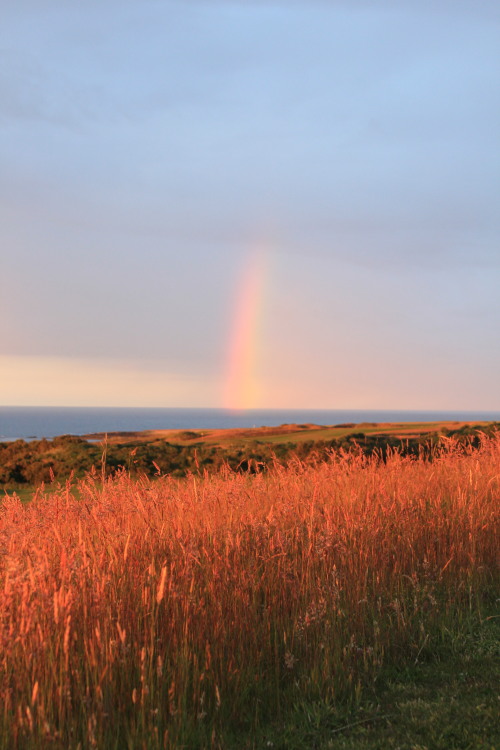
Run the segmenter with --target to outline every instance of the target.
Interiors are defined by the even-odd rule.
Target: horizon
[[[268,3],[212,0],[90,3],[69,6],[62,0],[5,0],[0,40],[0,397],[5,406],[89,408],[184,408],[308,410],[500,412],[500,256],[498,96],[500,8],[493,0],[433,4],[407,0],[399,4],[278,0]]]
[[[238,416],[253,413],[310,413],[314,412],[323,413],[329,412],[336,413],[379,413],[408,414],[412,413],[419,414],[455,414],[484,414],[491,413],[500,415],[500,409],[484,408],[424,408],[413,409],[409,408],[379,407],[359,408],[353,407],[256,407],[237,409],[229,407],[194,406],[167,406],[113,405],[109,406],[60,404],[55,405],[45,404],[0,404],[0,410],[38,410],[95,410],[124,411],[128,410],[145,411],[170,411],[213,412],[226,413],[231,416]]]
[[[65,434],[84,436],[101,434],[144,433],[153,430],[180,430],[229,431],[237,429],[271,428],[283,425],[294,425],[299,428],[309,425],[324,426],[354,426],[362,430],[369,425],[396,425],[400,424],[427,425],[429,430],[434,425],[448,426],[470,424],[491,424],[500,423],[500,411],[488,410],[458,410],[304,409],[263,409],[237,410],[220,408],[162,407],[114,407],[26,406],[0,406],[0,443],[22,440],[50,439]]]

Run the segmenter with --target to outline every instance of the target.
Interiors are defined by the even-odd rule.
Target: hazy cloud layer
[[[271,259],[262,340],[262,375],[271,380],[277,348],[283,361],[312,360],[321,364],[325,383],[336,378],[337,353],[363,373],[376,356],[372,328],[376,329],[383,353],[405,352],[408,371],[435,356],[450,378],[468,351],[491,378],[483,390],[493,401],[500,372],[500,356],[493,341],[500,322],[498,295],[500,272],[498,193],[499,189],[498,4],[491,2],[229,2],[89,2],[76,6],[57,0],[7,0],[2,7],[0,50],[0,352],[17,355],[161,359],[175,371],[222,371],[231,323],[231,306],[245,256],[259,243],[265,243]],[[343,318],[344,338],[329,322]],[[287,331],[310,331],[303,339]]]

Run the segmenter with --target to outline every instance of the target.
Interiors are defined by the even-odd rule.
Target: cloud
[[[334,370],[327,346],[345,358],[346,374],[356,361],[362,370],[368,360],[357,353],[369,350],[376,359],[372,323],[388,351],[402,351],[409,325],[416,357],[431,358],[441,351],[443,330],[451,342],[453,367],[458,366],[463,340],[484,367],[490,364],[486,338],[476,352],[472,316],[480,307],[483,337],[498,323],[498,307],[481,307],[481,288],[493,299],[498,280],[497,142],[498,100],[496,96],[497,31],[489,3],[369,2],[117,2],[76,4],[53,0],[5,0],[0,31],[0,198],[2,259],[1,290],[3,351],[16,355],[58,356],[64,359],[154,360],[175,374],[203,371],[216,380],[231,316],[230,300],[238,263],[253,241],[268,240],[282,269],[276,281],[273,331],[269,347],[280,356],[286,339],[301,330],[306,359],[323,367],[322,395]],[[286,353],[290,365],[301,357],[292,340]],[[335,339],[333,321],[344,327],[345,335]],[[278,392],[270,380],[268,395]],[[477,278],[477,288],[463,280]]]
[[[219,399],[219,385],[203,373],[198,374],[173,372],[169,367],[124,359],[116,360],[38,356],[15,357],[0,356],[0,384],[2,395],[2,405],[103,406],[203,406]]]
[[[24,51],[14,50],[0,50],[0,126],[19,121],[29,123],[45,123],[56,128],[80,130],[88,122],[116,120],[117,110],[108,104],[99,85],[85,83],[69,76],[62,68],[45,64],[41,56]]]

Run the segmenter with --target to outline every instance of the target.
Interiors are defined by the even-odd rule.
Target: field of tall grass
[[[40,491],[28,505],[13,497],[4,497],[0,517],[0,749],[13,748],[248,748],[269,723],[277,726],[290,707],[306,700],[341,704],[359,701],[366,686],[373,684],[384,665],[430,658],[438,641],[472,612],[487,611],[498,595],[498,522],[500,491],[500,439],[485,439],[479,451],[449,442],[428,461],[391,453],[383,460],[358,454],[335,455],[315,466],[294,462],[254,474],[235,474],[227,469],[216,475],[131,480],[126,474],[110,479],[93,474],[75,486],[53,486]]]

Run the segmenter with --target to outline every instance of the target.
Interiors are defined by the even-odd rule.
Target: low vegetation
[[[404,455],[431,455],[445,437],[478,445],[482,435],[493,435],[500,427],[498,423],[470,425],[432,423],[413,425],[339,425],[335,427],[319,427],[312,425],[286,425],[276,428],[208,432],[194,431],[166,432],[168,440],[155,433],[118,433],[92,440],[66,434],[51,440],[0,442],[0,487],[10,490],[36,487],[43,483],[83,477],[96,466],[100,471],[104,456],[107,475],[115,474],[125,468],[131,476],[154,476],[160,473],[181,477],[190,472],[218,472],[225,465],[236,471],[255,471],[273,465],[274,461],[287,461],[294,457],[307,462],[316,462],[327,459],[332,451],[349,451],[356,446],[368,455],[384,455],[389,450],[397,450]]]
[[[326,461],[271,463],[266,471],[234,472],[227,465],[214,473],[132,478],[127,471],[87,475],[74,486],[69,482],[38,491],[30,504],[5,495],[0,518],[0,749],[165,748],[338,747],[370,747],[349,742],[349,733],[367,732],[378,722],[384,730],[394,718],[383,702],[408,666],[433,664],[443,648],[459,642],[472,626],[490,622],[498,595],[499,437],[482,437],[479,447],[447,439],[429,455],[404,455],[387,447],[383,455],[366,455],[360,450],[331,452]],[[406,693],[413,714],[423,693]]]

